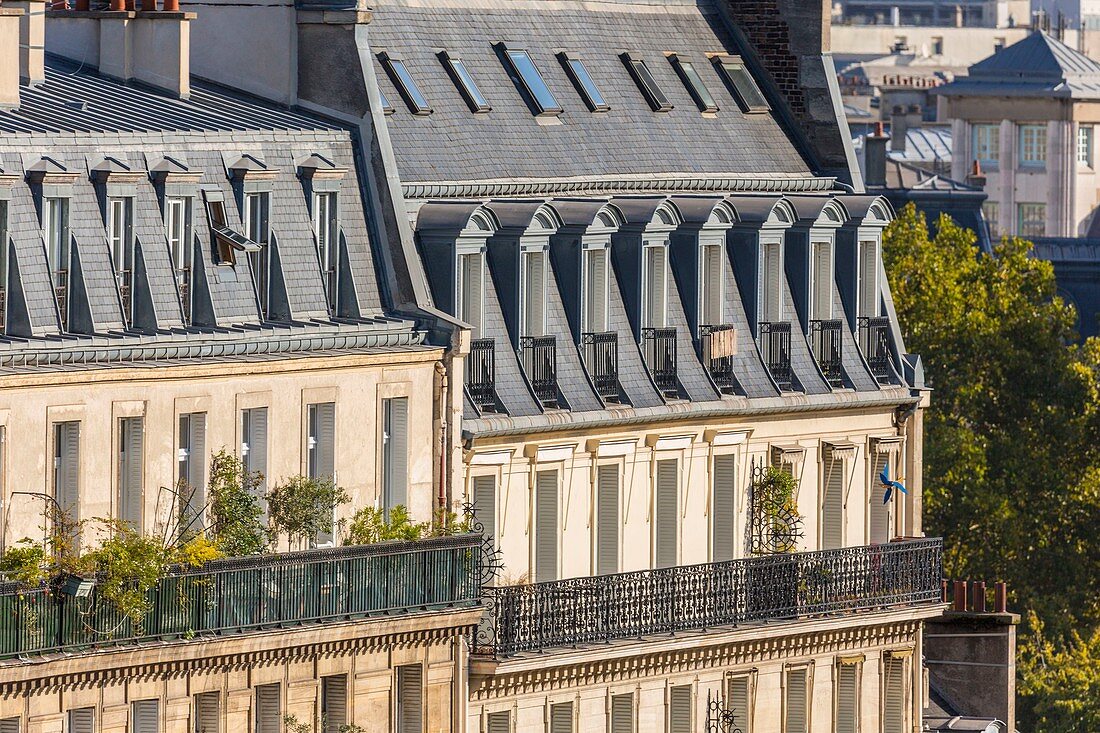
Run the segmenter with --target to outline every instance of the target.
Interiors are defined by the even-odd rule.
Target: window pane
[[[1092,167],[1093,149],[1093,126],[1083,125],[1078,128],[1077,147],[1077,162],[1088,167]]]
[[[505,53],[538,108],[540,114],[559,114],[562,109],[547,86],[540,72],[528,53],[522,50],[509,50]]]
[[[464,62],[460,59],[449,56],[446,52],[442,52],[440,56],[472,110],[476,112],[488,111],[490,106],[487,100],[481,92]]]
[[[999,135],[1000,129],[998,124],[980,124],[974,126],[972,130],[972,136],[973,158],[978,160],[980,164],[987,167],[995,165],[999,159],[999,150],[1000,144]]]
[[[415,82],[406,64],[401,60],[382,52],[379,57],[402,96],[412,112],[416,114],[427,114],[431,112],[431,108]]]
[[[1001,234],[999,219],[999,206],[998,202],[985,201],[982,206],[983,212],[989,232],[990,238],[999,238]]]
[[[623,54],[623,58],[632,74],[637,84],[653,110],[662,112],[672,110],[673,106],[658,84],[645,62],[641,59],[634,58],[629,54]]]
[[[1019,154],[1021,167],[1044,167],[1046,160],[1046,125],[1021,125],[1019,129]]]
[[[673,62],[696,103],[702,112],[713,112],[718,110],[718,106],[699,74],[692,63],[673,56]]]
[[[558,58],[562,63],[575,87],[591,111],[607,111],[609,107],[606,102],[581,59],[571,58],[566,53],[559,53]]]
[[[741,60],[739,58],[719,57],[716,62],[720,71],[725,78],[732,92],[745,112],[765,111],[771,108]]]
[[[1044,203],[1019,203],[1018,208],[1018,217],[1017,234],[1022,237],[1040,237],[1045,235],[1046,207]]]

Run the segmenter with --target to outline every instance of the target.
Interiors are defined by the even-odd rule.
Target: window
[[[858,661],[847,661],[842,659],[837,667],[836,690],[836,715],[834,727],[835,733],[859,733],[860,711],[860,687],[859,680],[861,665]]]
[[[218,249],[219,265],[235,266],[236,262],[236,251],[258,251],[259,245],[255,242],[229,228],[223,195],[220,190],[203,190],[202,193],[205,204],[209,226],[214,234]]]
[[[431,114],[432,110],[427,101],[419,89],[404,61],[399,57],[382,51],[377,55],[395,86],[412,113],[418,115],[426,115]]]
[[[857,312],[860,317],[876,317],[879,313],[878,247],[877,241],[871,240],[864,240],[859,242],[859,279]]]
[[[268,431],[268,407],[256,407],[241,410],[241,448],[240,453],[245,479],[245,486],[255,492],[266,517],[266,503],[263,497],[268,487],[267,477]],[[253,487],[251,477],[258,479],[258,483]]]
[[[75,522],[80,521],[80,488],[79,484],[80,470],[80,421],[66,421],[55,424],[53,429],[54,447],[54,464],[52,478],[54,498],[60,508],[67,516],[69,520]]]
[[[601,575],[619,573],[620,518],[620,466],[616,463],[600,464],[597,469],[595,530],[596,534],[596,574]]]
[[[167,240],[183,307],[184,322],[189,324],[191,315],[191,281],[193,269],[193,245],[191,236],[192,216],[192,197],[172,197],[165,200],[165,223]]]
[[[831,243],[823,242],[813,243],[812,250],[811,279],[810,320],[829,320],[832,316],[832,290],[833,280],[832,247]]]
[[[679,462],[675,459],[664,459],[656,461],[655,489],[655,566],[660,568],[677,566],[678,555],[679,501]]]
[[[809,694],[808,671],[805,667],[788,669],[785,678],[784,720],[783,733],[809,733]]]
[[[383,420],[382,459],[383,506],[387,516],[394,506],[407,506],[408,480],[408,397],[396,397],[382,400]]]
[[[869,505],[870,509],[869,524],[869,543],[874,544],[881,544],[889,541],[892,537],[893,521],[898,492],[894,491],[889,502],[884,504],[883,497],[883,490],[878,477],[885,467],[890,466],[890,476],[895,477],[891,459],[891,453],[882,450],[873,443],[869,458],[870,467],[869,488]]]
[[[511,49],[501,44],[497,47],[507,61],[506,65],[514,83],[522,90],[535,115],[560,115],[563,110],[547,85],[541,73],[528,52],[522,49]]]
[[[608,250],[604,248],[585,250],[583,255],[585,260],[584,273],[585,280],[584,295],[584,318],[583,331],[593,333],[599,333],[608,331],[608,269],[607,264]]]
[[[712,491],[710,507],[711,539],[711,549],[712,561],[719,562],[733,560],[736,555],[735,529],[737,513],[736,500],[736,476],[737,456],[732,454],[714,456],[712,463]]]
[[[1006,37],[994,37],[994,54],[1004,49],[1006,45]]]
[[[990,239],[999,239],[1001,236],[1001,230],[999,218],[999,203],[994,201],[987,201],[982,204],[983,215],[989,232]]]
[[[644,274],[643,291],[644,295],[642,321],[644,328],[661,328],[665,326],[667,307],[667,277],[666,248],[662,245],[644,247]]]
[[[634,693],[611,695],[610,725],[610,733],[635,733],[634,712]]]
[[[657,112],[667,112],[674,108],[672,104],[658,84],[644,60],[629,53],[624,53],[619,56],[626,66],[635,82],[653,110]]]
[[[574,729],[574,706],[572,702],[565,702],[551,704],[549,712],[549,733],[573,733]]]
[[[338,298],[339,232],[337,214],[337,192],[314,192],[313,197],[313,227],[323,279],[329,313],[333,315],[337,314]]]
[[[108,238],[116,275],[116,280],[123,308],[124,319],[127,324],[131,323],[133,310],[133,276],[135,255],[133,233],[133,198],[129,197],[109,198],[108,205]]]
[[[752,733],[751,686],[751,678],[747,675],[729,677],[725,688],[727,695],[726,710],[734,715],[734,725],[744,733]]]
[[[996,124],[974,124],[971,132],[972,140],[972,158],[978,160],[982,167],[995,169],[1000,158],[1000,126]]]
[[[933,36],[931,39],[931,46],[930,50],[932,55],[942,55],[944,51],[944,39],[940,36]]]
[[[480,253],[459,255],[458,260],[458,279],[456,297],[456,316],[461,320],[469,324],[472,329],[472,338],[478,338],[482,320],[483,269],[484,255]]]
[[[160,701],[157,699],[135,700],[131,705],[131,727],[129,733],[159,733],[160,727]]]
[[[278,683],[255,686],[254,733],[281,733],[282,721],[281,689]]]
[[[610,109],[583,62],[579,58],[575,58],[563,52],[556,55],[577,91],[591,112],[604,112]]]
[[[766,322],[778,322],[782,320],[782,281],[783,275],[782,252],[782,243],[768,243],[761,246],[762,254],[761,291],[761,310],[762,320]]]
[[[220,692],[206,692],[194,695],[194,733],[220,733]]]
[[[1019,125],[1019,164],[1021,168],[1044,168],[1046,161],[1046,142],[1047,130],[1046,125],[1040,124]]]
[[[335,481],[334,461],[335,457],[335,402],[308,404],[307,411],[308,434],[307,439],[307,470],[308,478],[325,481]],[[324,545],[333,542],[332,529],[319,533],[315,540],[316,545]]]
[[[1045,235],[1046,213],[1046,205],[1042,203],[1019,203],[1017,207],[1017,235],[1023,237],[1041,237]]]
[[[244,218],[246,227],[245,236],[251,241],[265,246],[270,240],[270,192],[265,192],[246,193]],[[268,317],[270,302],[270,256],[268,247],[262,246],[248,253],[261,312],[264,318]]]
[[[700,292],[699,325],[719,325],[723,323],[724,287],[723,245],[706,245],[700,248]]]
[[[693,733],[694,729],[692,725],[693,711],[693,686],[689,684],[670,687],[668,694],[668,733]]]
[[[472,488],[473,495],[471,500],[476,520],[481,524],[486,535],[495,538],[497,534],[496,517],[496,477],[491,475],[473,477]]]
[[[843,459],[835,455],[833,450],[827,448],[824,452],[822,467],[821,534],[820,548],[824,550],[843,548],[844,509],[845,505],[844,496],[847,483],[846,478],[845,463]]]
[[[143,417],[130,417],[119,419],[118,496],[117,512],[119,519],[130,524],[139,531],[142,529],[143,505]]]
[[[887,655],[883,661],[883,733],[905,733],[908,729],[908,679],[906,658],[895,655]]]
[[[478,87],[464,62],[457,56],[443,50],[437,55],[473,113],[487,112],[491,110],[491,106]]]
[[[422,683],[423,671],[421,665],[397,666],[396,723],[396,733],[423,733],[423,696]]]
[[[323,727],[322,733],[343,733],[347,726],[347,704],[348,678],[346,674],[321,677],[321,719]]]
[[[10,717],[1,719],[0,720],[0,733],[20,733],[20,728],[21,718],[17,717]]]
[[[508,711],[499,711],[488,713],[486,717],[486,733],[512,733],[511,718],[511,713]]]
[[[67,291],[71,249],[69,226],[69,199],[60,197],[46,197],[43,202],[42,222],[44,239],[46,246],[48,263],[53,283],[62,329],[66,329],[68,321],[68,302]]]
[[[1093,167],[1093,126],[1089,125],[1079,125],[1077,133],[1077,162],[1082,165],[1091,168]]]
[[[71,709],[67,711],[66,722],[67,723],[65,733],[94,733],[95,712],[95,708],[91,707],[86,707],[77,709]]]
[[[713,58],[713,63],[725,81],[731,93],[744,113],[756,113],[770,111],[770,106],[740,57],[720,55]]]
[[[180,531],[186,534],[196,533],[203,528],[203,509],[205,505],[205,461],[206,449],[205,445],[206,413],[197,412],[181,414],[178,421],[178,449],[177,500],[180,505]]]
[[[559,483],[557,470],[542,470],[536,472],[535,493],[535,515],[534,560],[535,582],[546,582],[558,579],[558,537]]]
[[[383,91],[379,88],[379,96],[382,109],[385,115],[390,115],[394,114],[395,110],[391,103],[388,100]]]
[[[716,102],[693,63],[674,54],[668,57],[671,63],[685,85],[699,109],[705,113],[717,112],[719,108]]]
[[[524,252],[523,285],[523,336],[530,336],[537,337],[545,334],[546,282],[546,252],[542,251]]]

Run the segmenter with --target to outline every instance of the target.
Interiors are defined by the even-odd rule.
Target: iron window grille
[[[667,396],[678,396],[676,337],[676,328],[644,328],[642,331],[643,349],[650,373],[658,389]]]
[[[473,113],[483,113],[492,110],[491,106],[476,84],[470,71],[461,58],[444,50],[439,52],[438,56],[451,79],[458,89]]]
[[[659,85],[645,61],[636,53],[627,52],[619,55],[635,82],[651,107],[656,112],[666,112],[672,110],[674,106]]]
[[[736,389],[737,383],[734,373],[734,355],[724,348],[717,348],[720,341],[734,336],[736,332],[734,325],[724,324],[717,325],[704,325],[700,327],[702,358],[715,384],[722,392],[731,392]]]
[[[495,343],[493,339],[484,338],[472,340],[470,353],[467,360],[466,381],[466,387],[471,399],[475,406],[482,410],[492,410],[496,404],[495,381]]]
[[[770,374],[781,390],[786,391],[791,390],[792,382],[790,350],[791,342],[791,322],[760,322],[759,327],[761,355]]]
[[[377,56],[400,94],[412,113],[416,115],[428,115],[432,113],[432,108],[420,90],[406,64],[400,57],[383,50]]]
[[[582,334],[582,343],[586,365],[598,395],[605,400],[617,401],[619,397],[618,358],[618,334],[614,332],[588,332]]]
[[[884,316],[858,317],[860,347],[873,375],[880,382],[888,380],[890,376],[889,318]]]
[[[557,57],[577,91],[591,112],[606,112],[611,108],[599,90],[583,62],[578,58],[571,57],[568,53],[562,52]]]
[[[556,338],[552,336],[523,336],[521,340],[522,363],[536,397],[543,406],[557,406],[556,357]]]
[[[842,355],[842,321],[838,319],[810,321],[811,331],[811,344],[816,361],[824,377],[831,387],[841,387],[843,382]]]
[[[521,49],[508,48],[505,44],[498,44],[496,48],[503,58],[507,69],[514,83],[520,88],[535,115],[557,116],[564,111],[546,83],[540,71],[528,51]]]
[[[740,57],[723,55],[714,57],[712,61],[727,85],[732,94],[744,113],[758,113],[770,111],[770,106]]]
[[[675,54],[668,56],[670,62],[702,113],[713,113],[719,111],[719,106],[692,62],[686,60]]]

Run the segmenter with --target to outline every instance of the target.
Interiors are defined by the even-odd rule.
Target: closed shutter
[[[190,506],[194,516],[200,516],[199,524],[191,529],[197,530],[201,528],[201,516],[205,503],[206,413],[191,413],[189,417],[189,449],[187,482],[191,488],[190,501]]]
[[[544,314],[545,310],[545,252],[530,252],[525,255],[525,280],[526,290],[524,336],[542,336],[545,332]]]
[[[10,717],[8,718],[0,719],[0,733],[20,733],[20,725],[21,719],[18,717]],[[1,231],[0,234],[4,234]]]
[[[280,684],[259,685],[255,689],[255,733],[281,733],[281,695]]]
[[[634,733],[634,694],[629,694],[612,695],[611,706],[611,718],[610,733]]]
[[[55,489],[55,496],[62,510],[74,521],[80,520],[79,494],[79,445],[80,423],[76,421],[57,423],[55,430],[55,469],[54,473]]]
[[[734,725],[744,733],[751,733],[752,717],[750,707],[750,681],[748,676],[732,677],[727,681],[727,700],[726,709],[735,715]]]
[[[735,455],[720,455],[713,458],[711,512],[711,533],[713,561],[718,562],[733,560],[735,556],[735,533],[736,501],[735,488],[737,459]]]
[[[198,694],[194,697],[194,718],[195,722],[194,733],[220,733],[220,692],[207,692]]]
[[[857,733],[858,729],[859,707],[859,684],[858,676],[860,668],[859,664],[843,664],[838,667],[837,688],[837,715],[835,727],[835,733]]]
[[[472,326],[472,338],[480,338],[479,330],[482,322],[482,299],[483,281],[482,254],[472,254],[461,256],[461,285],[462,291],[459,296],[460,317]]]
[[[807,696],[808,690],[806,669],[792,669],[787,672],[786,704],[784,733],[808,733],[808,705]]]
[[[558,569],[558,472],[554,470],[538,471],[536,476],[535,519],[535,577],[537,583],[557,580]]]
[[[130,523],[138,530],[142,530],[143,470],[143,417],[120,419],[119,444],[119,487],[118,510],[120,520]]]
[[[65,733],[94,733],[95,708],[89,707],[84,707],[86,708],[72,709],[67,712],[67,717],[68,729]]]
[[[669,688],[669,733],[693,733],[692,722],[693,690],[691,685],[682,685]]]
[[[776,322],[781,320],[780,291],[781,293],[782,264],[781,249],[782,245],[778,244],[763,245],[764,257],[762,280],[762,307],[763,321]]]
[[[422,669],[420,665],[408,665],[397,668],[397,733],[423,733],[422,710]]]
[[[159,700],[154,699],[136,701],[132,702],[132,724],[131,733],[159,733],[160,709]]]
[[[565,703],[557,703],[550,706],[550,716],[549,733],[573,733],[574,727],[573,715],[574,707],[572,703],[569,702]]]
[[[860,243],[859,284],[859,292],[858,315],[866,317],[874,317],[878,315],[879,309],[877,244],[873,241],[865,241]]]
[[[886,657],[884,663],[883,733],[906,733],[906,687],[905,660],[897,657]]]
[[[408,397],[384,399],[384,448],[383,452],[384,464],[383,468],[384,506],[386,512],[398,505],[407,506],[408,424]]]
[[[872,452],[872,470],[870,479],[869,500],[869,512],[870,518],[869,537],[871,543],[884,543],[889,541],[890,513],[893,509],[893,495],[890,502],[886,504],[883,503],[884,490],[879,479],[880,472],[889,463],[889,454]]]
[[[827,243],[816,243],[814,248],[812,308],[811,319],[816,320],[826,320],[831,318],[832,304],[831,296],[833,276],[831,245]]]
[[[589,332],[603,332],[607,330],[607,249],[602,249],[587,251],[588,265],[588,279],[587,300],[588,315],[585,327]]]
[[[656,565],[660,568],[676,566],[677,562],[678,528],[678,461],[674,459],[657,461],[656,492]]]
[[[486,733],[511,733],[511,715],[510,711],[499,711],[499,712],[488,713],[486,723]]]
[[[473,479],[473,493],[472,502],[476,520],[482,524],[485,535],[496,538],[496,477],[491,475],[478,476]]]
[[[701,287],[703,293],[702,312],[700,316],[700,325],[720,325],[723,321],[722,254],[723,248],[719,245],[709,245],[702,248],[703,268]]]
[[[268,408],[264,407],[242,410],[242,442],[246,444],[247,451],[243,450],[245,468],[249,473],[260,474],[261,482],[256,488],[261,497],[267,491],[268,455]]]
[[[323,725],[323,733],[340,733],[347,724],[347,692],[348,682],[347,675],[342,674],[322,677],[322,691],[321,710]]]
[[[845,473],[843,460],[827,456],[823,464],[822,531],[821,549],[836,549],[843,546],[844,501],[844,481]]]
[[[667,267],[666,262],[666,252],[664,246],[655,246],[646,248],[647,261],[648,265],[646,298],[647,306],[646,321],[643,325],[647,327],[660,328],[665,327],[665,314],[667,297],[666,282]]]
[[[620,492],[619,481],[619,464],[603,464],[597,468],[597,515],[596,519],[597,559],[597,574],[602,575],[611,574],[619,572],[619,496]]]
[[[309,462],[310,478],[326,481],[334,481],[335,404],[330,402],[314,404],[309,406],[311,413],[310,425],[312,432],[310,436],[311,450],[311,458]],[[332,530],[317,533],[315,543],[319,545],[330,544],[333,540]]]

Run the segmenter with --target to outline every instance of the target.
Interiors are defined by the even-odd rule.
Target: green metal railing
[[[69,597],[48,586],[26,589],[12,583],[0,583],[0,659],[56,651],[76,651],[127,643],[217,636],[362,618],[375,615],[395,615],[479,605],[481,580],[481,535],[469,534],[410,542],[395,542],[212,561],[198,569],[173,572],[148,593],[150,609],[136,624],[93,592],[86,598]]]

